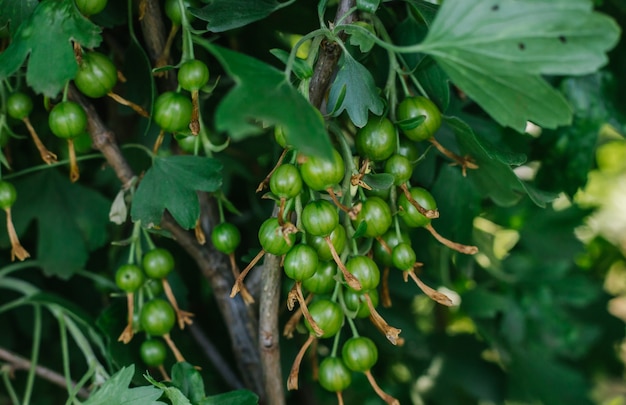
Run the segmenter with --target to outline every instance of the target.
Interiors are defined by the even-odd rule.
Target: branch
[[[251,308],[247,307],[241,298],[233,299],[229,297],[231,287],[234,281],[231,274],[228,260],[226,256],[218,252],[211,246],[202,246],[198,244],[193,234],[183,229],[175,222],[171,216],[166,214],[162,219],[161,227],[169,231],[180,245],[191,255],[211,285],[219,307],[227,325],[238,367],[244,377],[244,382],[247,387],[257,393],[260,397],[264,397],[259,355],[256,344],[256,326]],[[88,130],[91,136],[93,147],[101,151],[108,163],[113,169],[124,186],[128,185],[135,174],[123,156],[115,140],[115,134],[104,125],[93,105],[71,85],[68,95],[73,100],[79,103],[86,111],[88,118]],[[217,370],[222,371],[220,367],[216,365]]]
[[[207,357],[220,373],[229,387],[233,389],[240,389],[245,388],[244,384],[234,372],[230,366],[222,356],[213,343],[196,322],[188,326],[190,332],[196,342],[202,349]]]
[[[337,44],[324,39],[320,46],[321,50],[309,86],[309,99],[311,104],[319,109],[322,103],[335,71],[335,69],[341,55],[341,49]],[[355,13],[347,14],[349,10],[355,6],[357,0],[340,0],[335,18],[335,24],[339,24],[339,21],[344,18],[341,24],[349,24],[355,21],[356,17]],[[345,33],[341,33],[339,37],[343,40],[345,37]]]
[[[278,319],[280,297],[281,275],[280,261],[279,257],[267,254],[265,258],[263,266],[263,274],[260,298],[259,319],[259,343],[261,360],[264,378],[264,381],[268,404],[283,405],[285,401],[280,355]]]
[[[261,398],[265,398],[260,367],[260,359],[256,344],[257,326],[252,308],[246,305],[241,297],[230,298],[230,292],[234,282],[227,256],[217,251],[211,244],[199,245],[193,233],[183,229],[166,213],[161,223],[162,228],[170,232],[174,238],[196,262],[205,277],[209,282],[221,313],[225,320],[236,360],[243,377],[246,386],[258,394]],[[201,222],[205,234],[210,234],[208,224],[216,223],[207,217],[206,204],[201,202],[202,209]]]
[[[12,369],[25,370],[29,370],[32,364],[29,360],[0,347],[0,359],[7,361]],[[35,366],[35,374],[41,378],[50,382],[67,390],[67,381],[64,376],[46,367],[39,365]],[[77,393],[78,398],[84,399],[88,398],[90,394],[88,390],[81,387]],[[72,388],[76,386],[76,382],[71,381]]]

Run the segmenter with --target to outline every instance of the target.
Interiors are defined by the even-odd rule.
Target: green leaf
[[[110,202],[98,193],[77,183],[71,183],[66,177],[55,170],[46,170],[24,177],[13,182],[17,190],[18,198],[11,214],[18,234],[23,234],[31,222],[36,221],[38,230],[36,254],[32,255],[41,263],[44,272],[48,275],[54,275],[65,279],[70,277],[77,271],[83,268],[89,257],[90,252],[104,245],[107,240],[108,213]]]
[[[409,53],[401,55],[426,93],[442,112],[448,108],[450,97],[450,88],[447,75],[431,56],[420,53]],[[409,45],[417,43],[423,40],[427,32],[427,27],[426,23],[420,22],[410,16],[397,26],[393,33],[394,42],[400,45]],[[432,21],[434,10],[426,8],[421,16],[428,22]],[[425,7],[435,7],[429,3]],[[430,10],[433,15],[425,13]]]
[[[333,115],[338,117],[345,109],[354,124],[358,127],[362,127],[367,123],[369,115],[368,110],[377,115],[381,115],[384,109],[384,105],[379,95],[375,85],[374,80],[370,73],[366,68],[346,52],[343,56],[343,61],[329,92],[328,103],[329,110],[333,111]],[[344,97],[341,96],[345,93]]]
[[[306,62],[308,61],[295,57],[292,69],[296,76],[301,80],[306,79],[312,77],[313,73],[313,68]],[[282,62],[286,64],[288,60],[290,54],[286,51],[281,49],[273,49],[269,52]]]
[[[505,296],[491,292],[486,289],[481,287],[478,287],[469,291],[462,296],[462,308],[470,317],[481,318],[495,318],[499,313],[503,313],[509,308],[510,304],[509,298]]]
[[[363,181],[368,185],[374,189],[379,190],[387,190],[393,185],[394,181],[394,176],[388,173],[375,173],[377,174],[368,173],[363,177]]]
[[[515,204],[526,193],[534,203],[541,207],[545,207],[546,203],[554,199],[557,195],[541,192],[519,179],[513,171],[510,165],[522,163],[517,155],[496,150],[485,139],[481,139],[467,124],[457,118],[447,116],[444,120],[454,133],[461,155],[471,157],[472,161],[478,165],[478,169],[467,169],[467,176],[482,194],[492,199],[496,204],[505,206]]]
[[[355,239],[362,237],[365,233],[367,229],[367,225],[366,221],[361,221],[358,225],[353,236],[354,240]]]
[[[358,10],[363,11],[370,13],[375,13],[379,6],[381,0],[357,0],[356,2],[357,8]]]
[[[375,43],[371,36],[361,31],[356,31],[350,34],[348,43],[353,46],[358,46],[361,53],[366,53],[370,51],[373,47]],[[357,21],[352,23],[360,26],[368,30],[371,34],[375,36],[375,32],[372,25],[361,21]]]
[[[255,21],[260,20],[284,6],[275,0],[209,0],[205,6],[201,8],[189,8],[192,14],[203,21],[207,21],[207,30],[214,32],[222,32],[244,26]]]
[[[200,405],[254,405],[258,404],[258,396],[252,392],[247,390],[237,390],[226,393],[208,397],[198,403]]]
[[[44,0],[35,9],[28,19],[23,22],[10,44],[4,52],[0,54],[0,79],[5,79],[17,71],[28,56],[27,82],[34,91],[54,98],[63,88],[68,80],[73,79],[78,69],[78,65],[75,59],[72,44],[72,40],[87,48],[96,48],[101,41],[100,28],[81,15],[76,8],[72,0]]]
[[[186,229],[194,227],[199,216],[200,210],[197,191],[213,192],[219,189],[222,183],[222,164],[217,160],[205,157],[185,155],[162,157],[154,157],[152,166],[146,173],[134,194],[131,210],[132,221],[141,221],[144,226],[150,227],[160,224],[164,209],[167,209],[180,226]]]
[[[539,75],[545,74],[576,75],[593,72],[608,61],[605,52],[614,46],[619,38],[620,30],[616,23],[609,17],[593,12],[591,3],[587,0],[541,0],[525,1],[507,0],[472,2],[461,0],[450,0],[442,5],[420,49],[434,57],[455,84],[479,104],[499,123],[523,132],[527,119],[549,129],[571,122],[571,113],[565,102]]]
[[[129,388],[134,372],[134,365],[123,368],[114,375],[108,380],[83,403],[85,405],[108,405],[112,404],[123,405],[165,405],[161,402],[157,401],[162,395],[162,391],[152,386],[146,386]]]
[[[263,131],[261,125],[281,125],[288,135],[290,144],[307,155],[317,155],[329,158],[332,156],[332,145],[319,112],[290,84],[283,73],[268,65],[248,56],[219,47],[201,39],[196,41],[216,57],[237,84],[222,100],[216,109],[215,124],[218,131],[228,131],[233,140],[240,140]]]
[[[171,372],[172,384],[179,388],[182,393],[191,400],[191,402],[195,404],[200,402],[205,396],[205,389],[202,377],[198,371],[190,364],[186,362],[180,362],[173,365]]]
[[[0,27],[4,27],[6,24],[10,24],[9,27],[11,34],[15,33],[23,21],[28,18],[38,4],[38,0],[0,0],[0,10],[2,10],[2,14],[0,16]]]
[[[190,401],[177,387],[169,386],[157,381],[148,374],[144,374],[144,378],[154,386],[162,391],[165,395],[170,401],[172,405],[193,405]]]
[[[507,368],[511,374],[509,379],[511,383],[509,395],[513,398],[527,402],[539,401],[544,404],[562,404],[591,405],[592,401],[588,397],[589,383],[578,371],[553,359],[550,353],[543,349],[529,349],[521,347],[513,351],[511,364]]]

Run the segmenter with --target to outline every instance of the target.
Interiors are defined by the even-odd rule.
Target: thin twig
[[[196,342],[210,361],[221,374],[226,384],[232,389],[241,389],[245,387],[242,381],[235,373],[226,360],[222,356],[219,351],[197,323],[194,323],[188,327],[189,331]]]
[[[309,86],[309,100],[313,106],[320,108],[325,95],[330,84],[336,67],[341,55],[341,50],[340,46],[324,38],[320,46],[320,53]],[[356,20],[356,15],[353,13],[346,15],[350,9],[354,8],[356,4],[356,0],[340,0],[335,18],[335,24],[339,23],[343,18],[342,24],[349,24]],[[343,32],[340,37],[344,36]]]
[[[10,351],[0,347],[0,359],[1,359],[9,363],[12,369],[21,370],[29,370],[31,367],[31,362],[27,359],[20,356]],[[35,374],[39,377],[56,385],[67,390],[67,386],[65,376],[44,366],[38,365],[35,368]],[[88,398],[90,394],[86,388],[80,388],[76,395],[80,398],[84,399]],[[71,381],[72,388],[76,386],[76,382]]]

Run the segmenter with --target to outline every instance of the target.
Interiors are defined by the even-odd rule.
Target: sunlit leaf
[[[505,126],[511,126],[522,133],[527,119],[550,129],[571,122],[571,113],[566,107],[564,100],[545,83],[540,75],[573,75],[589,73],[606,63],[607,57],[605,53],[615,45],[621,31],[613,19],[593,11],[591,2],[587,0],[540,0],[528,1],[506,0],[469,2],[462,0],[451,0],[443,3],[420,49],[433,56],[457,86],[484,108],[496,121]]]

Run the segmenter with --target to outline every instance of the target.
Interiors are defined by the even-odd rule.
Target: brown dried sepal
[[[126,294],[127,300],[127,324],[125,328],[121,334],[117,339],[125,344],[128,344],[132,339],[134,335],[133,323],[134,313],[134,295],[132,292]]]
[[[31,256],[26,249],[22,246],[20,242],[12,220],[11,209],[10,207],[5,209],[6,214],[7,230],[8,235],[12,246],[11,253],[11,260],[14,261],[16,257],[21,261],[23,261]]]
[[[57,155],[52,152],[48,150],[39,137],[31,123],[28,117],[24,117],[23,120],[31,137],[37,148],[43,161],[47,164],[57,163]]]
[[[239,278],[240,271],[237,265],[236,260],[234,253],[229,253],[229,259],[231,267],[231,271],[235,279]],[[245,303],[249,305],[254,303],[255,301],[252,295],[244,284],[241,284],[241,291],[242,297]]]
[[[262,249],[240,274],[236,279],[233,286],[231,290],[230,297],[233,298],[239,293],[243,286],[243,281],[247,275],[250,270],[257,264],[266,252]]]
[[[333,245],[331,239],[330,241],[330,236],[325,236],[324,239],[329,247],[333,259],[341,271],[347,284],[353,289],[357,291],[361,290],[362,287],[359,281],[354,275],[349,272],[341,260]]]
[[[479,167],[473,160],[470,156],[460,156],[449,150],[442,145],[432,136],[429,140],[435,147],[441,153],[453,161],[452,165],[457,165],[461,166],[462,170],[462,174],[465,178],[467,175],[467,169],[478,169]]]
[[[453,304],[452,300],[444,294],[437,291],[427,285],[417,276],[413,270],[403,272],[404,281],[407,282],[409,276],[412,278],[421,291],[433,300],[443,305],[448,306],[452,306]]]
[[[186,361],[177,347],[171,338],[169,334],[169,333],[163,335],[163,338],[173,353],[175,357],[177,362],[184,362]]]
[[[377,383],[375,379],[370,370],[364,372],[370,384],[378,396],[386,403],[392,405],[400,405],[400,401],[395,398],[384,392]]]
[[[470,245],[465,245],[455,242],[449,240],[438,233],[432,226],[430,223],[423,227],[428,230],[439,242],[448,247],[461,253],[471,255],[478,253],[478,247]]]
[[[367,305],[370,311],[370,319],[373,323],[393,345],[397,345],[402,346],[405,340],[399,337],[401,330],[397,328],[391,326],[387,324],[383,317],[377,312],[368,293],[364,294],[366,301]]]
[[[298,390],[298,380],[299,370],[303,357],[306,352],[308,348],[313,342],[317,338],[311,333],[308,338],[303,345],[295,358],[288,378],[287,385],[288,390]]]
[[[400,187],[408,201],[423,215],[428,218],[434,219],[439,217],[439,213],[437,209],[433,210],[431,209],[427,209],[420,205],[412,196],[406,184],[402,184]]]
[[[179,327],[181,330],[184,329],[185,325],[190,325],[194,322],[192,318],[195,314],[180,309],[177,302],[170,285],[166,278],[162,278],[162,283],[166,296],[171,304],[175,311],[178,322]]]

